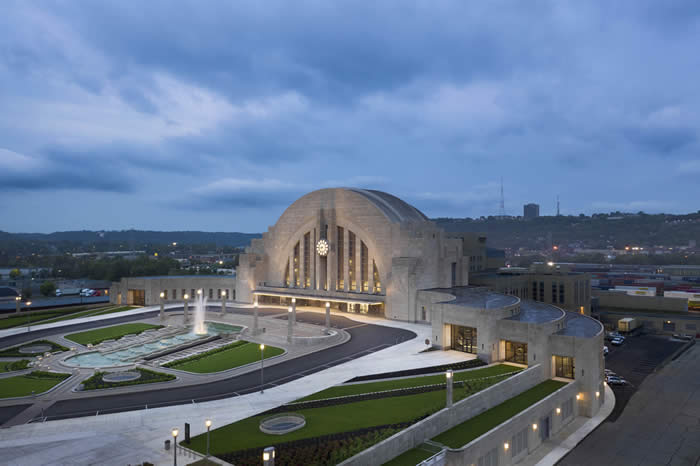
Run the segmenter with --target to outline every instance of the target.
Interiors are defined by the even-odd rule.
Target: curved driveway
[[[206,401],[240,395],[260,390],[260,370],[255,371],[218,381],[192,386],[148,390],[145,385],[142,391],[132,393],[56,401],[45,413],[48,419],[58,419],[190,403]],[[340,315],[331,315],[332,326],[345,329],[352,337],[348,342],[331,348],[302,356],[264,369],[265,387],[269,387],[282,384],[348,361],[412,338],[416,336],[412,331],[370,324],[360,324]],[[14,345],[46,336],[97,327],[156,316],[158,310],[148,313],[74,325],[11,336],[0,340],[0,346],[5,347]],[[299,322],[322,323],[324,317],[321,313],[301,312],[298,316]],[[4,411],[17,410],[16,406],[0,408],[0,418],[6,417]],[[18,400],[17,404],[26,404],[26,400]]]

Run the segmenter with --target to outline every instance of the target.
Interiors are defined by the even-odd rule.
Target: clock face
[[[320,239],[317,243],[316,247],[317,253],[321,256],[327,256],[327,255],[329,251],[329,243],[324,239]]]

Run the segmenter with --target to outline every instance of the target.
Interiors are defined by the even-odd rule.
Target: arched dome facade
[[[392,195],[381,191],[352,188],[328,188],[307,193],[289,206],[274,225],[258,240],[254,240],[237,270],[237,297],[250,303],[255,296],[312,297],[337,303],[339,308],[381,313],[391,318],[414,320],[408,308],[415,298],[415,289],[466,283],[458,242],[445,237],[444,232],[415,207]]]

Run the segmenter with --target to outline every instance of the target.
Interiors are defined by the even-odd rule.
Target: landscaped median
[[[70,374],[66,374],[40,371],[35,371],[28,374],[0,379],[0,398],[21,397],[46,392],[70,376]]]
[[[25,360],[11,361],[0,361],[0,373],[7,372],[11,372],[26,369],[28,366],[29,360]]]
[[[48,340],[37,340],[30,342],[0,351],[0,357],[26,357],[39,355],[43,352],[33,353],[21,352],[20,349],[28,347],[35,347],[46,346],[48,347],[47,352],[68,351],[68,348]]]
[[[135,380],[115,382],[104,382],[103,377],[108,372],[97,372],[92,376],[82,382],[82,389],[86,391],[91,390],[114,388],[120,387],[169,381],[176,379],[174,375],[165,373],[152,371],[147,369],[137,368],[133,371],[140,373],[140,378]]]
[[[277,456],[279,464],[336,464],[383,440],[445,407],[446,400],[444,375],[435,375],[348,385],[331,388],[292,403],[211,431],[211,452],[225,460],[238,465],[259,464],[263,447],[277,446]],[[458,380],[465,382],[465,387],[455,390],[455,395],[467,396],[510,377],[521,369],[510,366],[499,365],[454,374]],[[307,426],[284,435],[271,435],[260,432],[259,423],[274,413],[284,411],[304,415]],[[206,436],[201,435],[193,438],[189,447],[201,452],[205,451]]]
[[[119,312],[130,310],[137,308],[134,306],[121,306],[117,307],[111,306],[103,307],[92,309],[63,316],[43,321],[40,323],[43,324],[52,323],[61,321],[70,320],[87,317],[91,317],[101,315]]]
[[[179,370],[197,373],[209,373],[218,372],[238,367],[255,362],[259,362],[261,358],[261,352],[258,344],[251,343],[243,340],[239,340],[233,343],[182,359],[164,364],[163,367],[167,367]],[[265,360],[266,359],[285,353],[283,349],[270,346],[266,346],[263,352]]]
[[[73,318],[73,315],[82,311],[90,310],[90,311],[107,308],[104,306],[87,305],[81,306],[70,307],[51,309],[34,312],[22,311],[18,314],[13,314],[9,317],[0,319],[0,329],[25,326],[29,324],[42,324],[57,321],[54,318],[65,316],[66,319]]]
[[[155,325],[143,323],[127,323],[88,331],[71,334],[64,337],[69,340],[84,345],[90,344],[95,345],[107,340],[114,339],[118,339],[126,335],[134,334],[138,334],[150,329],[158,329],[164,327],[161,325]]]

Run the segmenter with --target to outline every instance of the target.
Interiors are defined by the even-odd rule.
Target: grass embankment
[[[293,412],[305,415],[307,425],[302,429],[283,435],[270,435],[262,433],[258,427],[260,420],[270,415],[264,414],[248,418],[215,430],[211,432],[211,450],[215,455],[245,449],[338,433],[353,431],[369,427],[407,422],[433,413],[445,407],[445,389],[430,392],[354,402],[324,407],[294,410],[290,407]],[[409,380],[424,379],[412,386],[426,385],[424,378],[432,381],[434,376],[424,376],[411,379],[403,379],[352,385],[355,394],[374,392],[377,383],[388,384],[388,389],[395,388]],[[506,377],[513,372],[505,368],[520,370],[511,366],[499,365],[462,373],[462,377],[481,378],[500,373]],[[503,376],[484,380],[482,384],[472,383],[470,395],[500,381]],[[191,447],[199,451],[205,451],[206,436],[200,435],[192,439]],[[444,375],[440,375],[436,383],[444,382]]]
[[[177,377],[171,374],[162,373],[140,368],[134,369],[142,374],[138,380],[119,382],[106,382],[101,379],[107,372],[97,372],[92,376],[82,382],[83,386],[83,390],[92,390],[110,388],[153,383],[173,380]]]
[[[402,388],[418,387],[419,386],[445,383],[446,381],[444,373],[439,375],[423,376],[366,383],[335,386],[296,401],[308,401],[383,391]],[[485,368],[454,373],[454,381],[464,381],[494,376],[511,374],[522,370],[521,368],[507,365],[496,365]],[[455,395],[460,391],[459,387],[455,389]]]
[[[433,440],[453,448],[460,448],[480,436],[526,409],[567,384],[568,383],[552,380],[548,380],[504,402],[437,436]]]
[[[96,309],[92,309],[48,320],[40,322],[43,324],[75,319],[86,317],[90,317],[133,309],[136,307],[132,306],[124,306],[116,307],[110,306],[105,308],[103,307]]]
[[[0,398],[17,397],[31,395],[32,393],[39,394],[44,392],[50,389],[70,376],[70,374],[63,374],[34,371],[29,374],[1,379],[0,380]]]
[[[16,371],[26,369],[30,360],[20,360],[18,361],[0,361],[0,373]]]
[[[150,329],[155,329],[162,328],[162,325],[155,325],[143,323],[129,323],[119,325],[66,335],[65,338],[83,345],[91,344],[95,345],[103,341],[113,339],[119,339],[125,335],[134,334],[138,334]]]
[[[28,346],[45,345],[52,347],[48,352],[68,351],[70,349],[63,346],[48,340],[36,340],[31,342],[26,343],[0,351],[0,357],[27,357],[41,355],[41,353],[34,354],[28,353],[22,353],[19,351],[20,349]]]
[[[89,306],[78,306],[72,307],[51,309],[38,312],[33,312],[21,311],[20,314],[11,314],[11,316],[6,318],[0,319],[0,329],[4,329],[21,326],[25,326],[29,324],[39,323],[49,323],[55,321],[54,318],[71,315],[82,311],[91,310],[96,310],[95,305]],[[106,306],[99,306],[98,309],[104,309]]]
[[[238,367],[255,362],[260,361],[261,355],[259,345],[240,340],[232,344],[181,360],[165,364],[164,366],[179,370],[198,373],[209,373],[222,371]],[[266,346],[264,352],[264,358],[267,359],[281,354],[285,351],[280,348],[270,346]]]
[[[383,466],[414,466],[429,458],[439,452],[439,448],[433,447],[430,450],[424,447],[425,444],[407,451],[390,461],[383,464]]]

